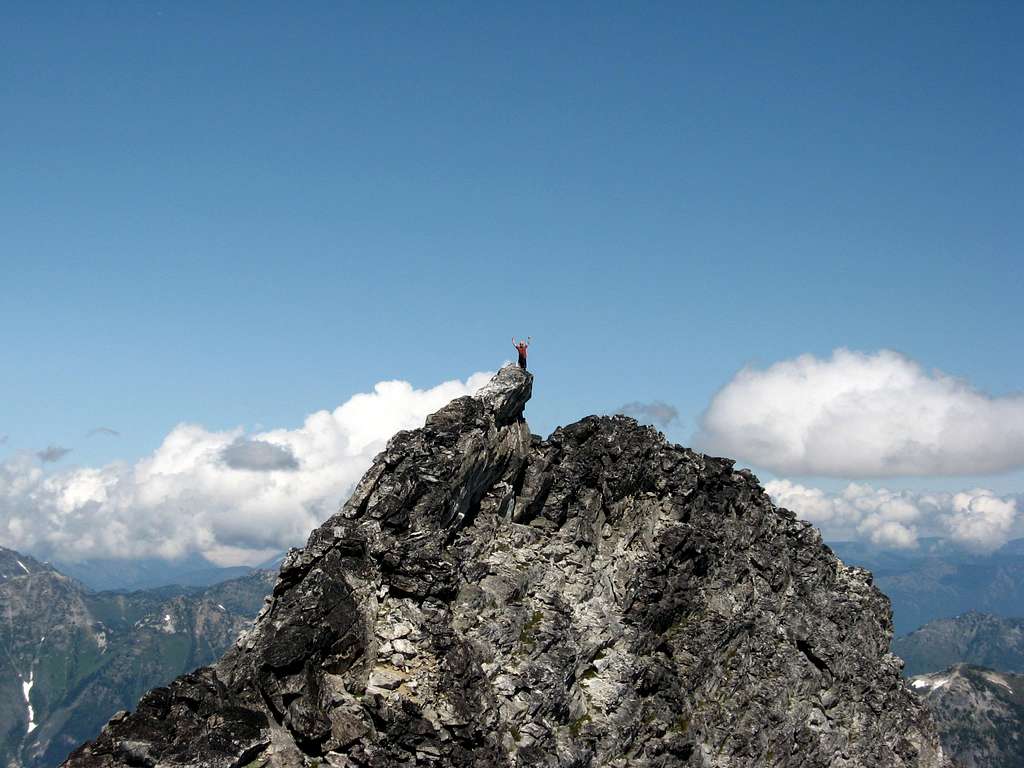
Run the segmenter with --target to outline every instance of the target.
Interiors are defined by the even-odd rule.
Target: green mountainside
[[[75,746],[97,734],[101,726],[118,710],[133,709],[142,693],[219,657],[252,621],[272,588],[275,574],[264,570],[210,587],[168,587],[132,592],[91,592],[79,582],[30,557],[0,547],[0,764],[6,768],[40,768],[59,764]]]

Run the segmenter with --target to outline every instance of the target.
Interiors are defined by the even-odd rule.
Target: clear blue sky
[[[289,426],[388,377],[424,386],[494,367],[511,355],[511,335],[534,335],[531,363],[539,378],[529,413],[535,432],[630,401],[665,400],[682,413],[671,435],[685,441],[712,395],[743,365],[835,349],[896,349],[997,395],[1020,389],[1024,223],[1024,5],[983,3],[581,4],[387,3],[39,3],[4,5],[0,50],[0,321],[5,331],[0,382],[0,453],[55,443],[75,448],[75,463],[134,458],[153,449],[174,424]],[[83,438],[98,425],[120,430],[121,439]]]

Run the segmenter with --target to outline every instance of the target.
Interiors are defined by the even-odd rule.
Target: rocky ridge
[[[34,558],[4,547],[0,547],[0,585],[14,578],[23,578],[34,574],[55,573],[55,569],[47,563],[42,563]]]
[[[286,558],[271,598],[253,627],[220,661],[145,695],[134,713],[117,715],[94,741],[73,752],[67,766],[387,766],[947,766],[929,715],[900,681],[900,661],[887,652],[892,633],[889,603],[864,570],[845,566],[823,545],[816,529],[775,507],[751,473],[734,470],[732,462],[694,453],[625,417],[588,417],[543,439],[531,435],[521,415],[532,390],[532,376],[510,365],[475,396],[459,398],[428,418],[423,429],[396,434],[341,509]]]
[[[941,672],[915,676],[910,681],[911,686],[931,710],[940,732],[940,738],[945,748],[962,768],[1017,768],[1024,765],[1024,676],[965,664],[957,664]]]

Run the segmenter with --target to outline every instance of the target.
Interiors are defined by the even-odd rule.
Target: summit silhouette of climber
[[[526,340],[517,342],[514,336],[512,339],[513,343],[518,352],[518,364],[521,369],[527,369],[527,350],[532,337],[528,336]]]

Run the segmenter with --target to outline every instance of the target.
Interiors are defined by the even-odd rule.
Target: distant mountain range
[[[933,621],[909,634],[895,639],[892,644],[892,651],[906,662],[904,674],[910,676],[943,670],[957,663],[966,663],[1014,673],[1024,673],[1024,619],[1003,617],[972,611],[952,618]]]
[[[278,570],[285,553],[281,553],[254,567],[243,566],[221,567],[196,554],[173,560],[149,558],[135,560],[117,559],[93,559],[77,562],[54,562],[54,567],[62,573],[78,580],[94,591],[149,589],[173,584],[184,586],[206,586],[241,577],[258,570]]]
[[[219,657],[253,620],[273,586],[276,572],[249,569],[247,575],[209,587],[172,586],[132,592],[92,592],[86,585],[29,556],[0,547],[0,764],[6,768],[39,768],[58,765],[72,748],[94,735],[117,710],[134,708],[142,693]]]
[[[947,540],[931,538],[921,540],[916,550],[882,550],[860,542],[829,542],[829,546],[846,563],[867,568],[873,572],[876,585],[892,600],[895,633],[905,634],[933,620],[978,611],[1007,616],[1024,616],[1024,539],[1013,540],[997,551],[984,555],[966,552]]]
[[[913,677],[907,682],[931,710],[939,730],[944,749],[964,768],[1024,768],[1024,676],[963,664],[959,664],[943,671]]]
[[[972,611],[951,618],[935,620],[892,642],[892,651],[906,662],[904,673],[910,686],[933,712],[944,748],[965,768],[1024,767],[1024,675],[1024,619],[1003,617]]]

